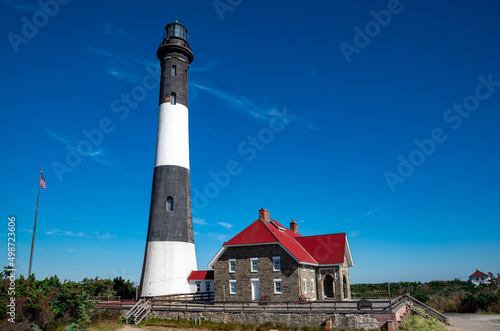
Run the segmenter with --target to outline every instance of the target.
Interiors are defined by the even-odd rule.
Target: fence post
[[[391,283],[387,282],[388,288],[388,292],[390,305],[392,305],[391,295],[390,288],[390,284]]]

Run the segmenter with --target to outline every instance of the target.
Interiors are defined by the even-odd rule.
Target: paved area
[[[449,318],[450,324],[448,327],[448,331],[500,331],[500,314],[493,315],[487,314],[443,314]]]

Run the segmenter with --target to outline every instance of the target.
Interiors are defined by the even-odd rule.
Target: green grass
[[[427,319],[421,316],[416,315],[412,315],[407,318],[403,321],[403,326],[398,330],[413,331],[446,331],[445,325],[440,322],[436,319],[433,318]]]

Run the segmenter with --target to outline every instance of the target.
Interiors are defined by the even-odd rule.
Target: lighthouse
[[[161,64],[161,76],[156,149],[148,230],[140,288],[140,297],[148,297],[184,293],[189,293],[188,277],[192,270],[197,270],[193,232],[190,187],[188,116],[188,68],[193,59],[193,54],[189,46],[187,28],[176,21],[165,26],[165,35],[157,51],[157,56]]]

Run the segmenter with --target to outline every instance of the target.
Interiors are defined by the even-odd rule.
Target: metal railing
[[[89,300],[94,301],[117,301],[121,300],[121,297],[119,296],[89,296]]]
[[[448,323],[448,318],[444,315],[439,312],[426,304],[414,298],[409,295],[403,295],[406,299],[410,301],[412,304],[412,310],[416,311],[416,310],[413,306],[416,306],[424,310],[426,314],[427,314],[436,318],[442,322],[446,324]]]
[[[189,311],[254,311],[277,312],[305,312],[309,311],[320,312],[330,312],[334,311],[353,312],[381,312],[391,310],[393,305],[390,301],[386,300],[366,301],[368,300],[340,301],[312,301],[300,302],[302,301],[284,302],[232,301],[200,301],[174,300],[154,298],[150,301],[154,309],[163,310],[176,310],[181,309]]]
[[[188,293],[160,296],[150,298],[153,300],[160,300],[181,301],[209,301],[214,300],[214,292],[198,292],[194,293]]]
[[[126,313],[125,317],[128,323],[130,318],[130,320],[135,323],[133,324],[138,324],[143,320],[147,318],[149,313],[151,309],[151,304],[149,300],[144,301],[142,298],[141,300],[137,301],[135,305]]]

